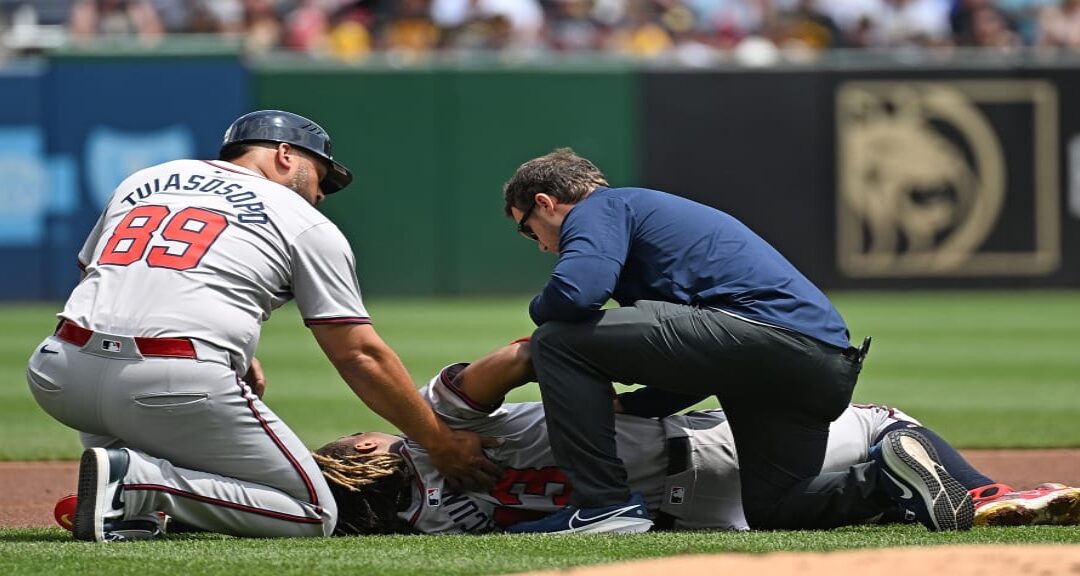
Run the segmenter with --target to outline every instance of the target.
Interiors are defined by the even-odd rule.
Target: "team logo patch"
[[[120,341],[108,340],[102,340],[101,345],[103,351],[118,353],[122,351],[122,344]]]
[[[427,505],[430,507],[439,507],[441,504],[441,490],[438,488],[429,488],[426,490],[427,496]]]
[[[683,504],[685,496],[685,487],[675,486],[671,488],[669,495],[669,504]]]

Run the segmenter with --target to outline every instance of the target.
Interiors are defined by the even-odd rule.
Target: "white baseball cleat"
[[[123,520],[124,508],[122,497],[123,486],[122,481],[128,469],[130,456],[125,449],[90,448],[84,451],[80,461],[78,487],[78,497],[74,522],[74,537],[79,540],[103,542],[138,538],[128,537],[123,533],[117,533],[107,528],[106,524],[112,525],[114,521]]]

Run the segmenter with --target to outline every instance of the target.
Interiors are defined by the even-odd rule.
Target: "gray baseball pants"
[[[52,336],[45,339],[30,359],[27,375],[29,386],[40,407],[62,423],[81,432],[84,447],[129,448],[131,457],[129,468],[122,481],[125,519],[162,511],[184,524],[205,530],[241,536],[275,537],[324,536],[332,534],[338,511],[328,486],[314,460],[300,439],[242,382],[230,366],[227,352],[198,342],[198,359],[143,357],[131,337],[96,334],[81,347]]]
[[[842,472],[821,474],[830,425],[848,405],[862,365],[851,354],[790,331],[744,320],[714,309],[643,300],[633,306],[604,310],[596,320],[580,323],[548,322],[537,329],[532,338],[533,360],[546,413],[553,453],[575,488],[570,501],[579,507],[598,507],[624,502],[628,497],[625,467],[616,456],[611,382],[643,384],[687,395],[715,394],[728,416],[739,457],[743,507],[751,528],[825,528],[862,521],[880,511],[881,497],[876,489],[878,474],[874,463],[861,464]]]

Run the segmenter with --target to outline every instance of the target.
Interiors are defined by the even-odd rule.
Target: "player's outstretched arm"
[[[311,326],[313,333],[321,348],[349,386],[365,404],[427,450],[433,463],[453,485],[468,489],[486,489],[493,485],[499,474],[499,469],[482,454],[481,438],[473,433],[451,430],[419,395],[398,356],[379,336],[372,326],[362,324],[328,325]]]
[[[530,344],[526,341],[518,341],[493,351],[469,364],[454,380],[454,385],[474,402],[486,406],[496,407],[502,403],[505,395],[511,390],[536,380],[531,361]]]

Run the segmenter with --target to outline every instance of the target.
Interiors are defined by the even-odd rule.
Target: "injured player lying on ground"
[[[470,364],[453,364],[438,373],[420,393],[449,425],[502,440],[500,446],[488,450],[489,457],[504,468],[500,482],[488,492],[460,492],[449,488],[419,445],[404,437],[372,432],[343,437],[320,448],[315,454],[340,508],[335,534],[423,533],[428,534],[497,532],[513,524],[550,514],[566,505],[572,487],[557,467],[548,442],[542,403],[503,403],[505,393],[532,380],[528,342],[516,342]],[[631,489],[643,496],[654,522],[654,529],[748,529],[741,507],[737,456],[731,430],[721,409],[669,415],[701,400],[693,397],[653,396],[647,388],[614,397],[618,411],[638,414],[618,413],[615,424],[618,454],[625,464]],[[887,407],[853,404],[832,426],[823,471],[837,471],[872,461],[874,449],[892,432],[917,433],[931,444],[944,468],[970,492],[976,507],[975,525],[1004,526],[1040,524],[1080,525],[1080,489],[1050,483],[1023,492],[993,481],[970,466],[952,447],[909,415]],[[913,522],[912,516],[879,487],[866,494],[866,523]],[[876,467],[867,467],[867,474],[878,474]]]
[[[420,393],[451,427],[470,430],[502,441],[487,454],[504,468],[500,482],[488,492],[462,492],[450,488],[419,445],[401,436],[372,432],[343,437],[320,448],[315,455],[339,506],[336,535],[404,533],[444,534],[497,532],[522,521],[548,515],[567,504],[572,487],[554,462],[541,403],[503,403],[506,392],[533,380],[528,342],[514,342],[470,364],[455,364],[441,370]],[[644,388],[613,397],[618,412],[615,423],[618,454],[625,464],[631,489],[641,494],[653,519],[655,529],[748,529],[742,510],[737,456],[731,430],[721,409],[675,414],[702,399],[661,394]],[[944,468],[970,492],[975,504],[975,525],[1002,526],[1042,524],[1080,525],[1080,489],[1051,483],[1019,492],[976,471],[944,440],[901,411],[882,406],[852,405],[832,425],[823,471],[839,471],[873,461],[876,447],[892,434],[918,434],[932,446]],[[912,514],[897,504],[875,480],[879,468],[867,467],[866,523],[913,522]],[[162,536],[165,520],[159,515],[125,522],[127,540]],[[59,501],[57,519],[62,508],[74,514],[75,496]],[[166,531],[173,533],[189,530],[171,523]]]

